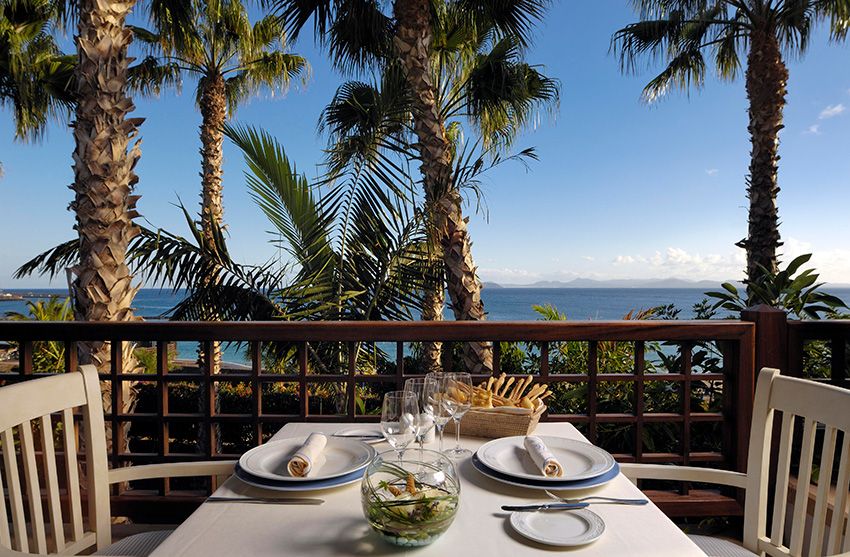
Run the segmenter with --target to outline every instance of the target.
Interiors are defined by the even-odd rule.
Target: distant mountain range
[[[567,281],[539,281],[529,284],[500,284],[493,282],[484,282],[485,287],[492,288],[647,288],[670,289],[682,288],[703,289],[720,289],[720,282],[704,280],[696,281],[675,278],[663,279],[621,279],[601,280],[585,278],[577,278]],[[742,284],[736,281],[731,282],[741,289]]]
[[[660,279],[621,279],[601,280],[586,278],[576,278],[568,281],[539,281],[529,284],[501,284],[493,282],[484,282],[485,288],[630,288],[681,289],[704,289],[719,290],[722,282],[705,280],[697,281],[676,278]],[[850,284],[838,283],[827,283],[825,289],[850,289]],[[740,290],[745,287],[740,281],[721,281],[730,282]]]

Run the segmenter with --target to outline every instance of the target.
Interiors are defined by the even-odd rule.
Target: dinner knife
[[[313,498],[290,498],[268,497],[244,497],[214,496],[206,498],[205,502],[214,503],[220,502],[241,503],[266,504],[282,504],[305,505],[321,505],[325,500]]]
[[[546,504],[516,505],[504,505],[500,508],[505,511],[517,511],[522,512],[548,510],[575,510],[585,508],[590,505],[588,503],[550,503]]]

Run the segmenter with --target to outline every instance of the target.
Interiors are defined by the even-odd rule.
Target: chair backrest
[[[92,546],[102,547],[110,543],[110,518],[105,431],[99,378],[94,366],[82,366],[81,371],[28,381],[0,388],[0,449],[4,474],[0,474],[0,546],[22,552],[75,554]],[[82,489],[80,475],[80,452],[84,458]],[[87,505],[88,520],[84,521],[83,502]],[[79,427],[84,431],[83,443],[79,442]]]
[[[748,462],[744,533],[744,546],[759,554],[788,557],[833,555],[850,550],[850,531],[846,532],[848,493],[850,489],[850,391],[822,383],[779,375],[779,370],[764,368],[760,372],[755,395]],[[792,459],[798,465],[797,480],[791,522],[787,523],[789,487],[792,476]],[[810,486],[813,479],[813,467],[817,468],[817,488],[814,509],[808,522]],[[770,479],[771,445],[779,451],[775,480]],[[798,431],[802,421],[802,442],[798,456],[793,446],[795,427]],[[773,508],[768,526],[768,493],[773,495]],[[834,487],[834,504],[830,517],[828,500]],[[838,460],[837,481],[833,486],[834,464]],[[775,416],[780,427],[775,436],[773,429]],[[821,430],[823,443],[815,443]]]

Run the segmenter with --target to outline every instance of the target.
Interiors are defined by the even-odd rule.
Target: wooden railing
[[[0,374],[0,385],[44,375],[33,367],[33,343],[51,340],[65,343],[65,370],[77,369],[77,344],[92,341],[111,342],[112,367],[100,377],[111,389],[111,410],[106,414],[111,430],[111,465],[203,459],[226,459],[235,456],[221,442],[222,427],[244,427],[249,445],[260,443],[289,421],[377,421],[377,416],[358,399],[364,391],[402,388],[405,379],[422,372],[411,368],[410,343],[440,341],[449,344],[476,341],[494,342],[494,374],[505,368],[501,342],[520,342],[538,380],[565,394],[571,405],[550,397],[550,412],[544,419],[575,423],[593,443],[611,447],[610,433],[617,430],[616,458],[622,462],[701,464],[739,470],[745,470],[755,373],[756,327],[747,321],[643,321],[577,322],[401,322],[258,322],[236,323],[176,322],[91,323],[0,322],[0,339],[19,343],[19,364],[16,371]],[[251,361],[250,370],[224,370],[213,375],[207,362],[193,372],[169,370],[168,345],[174,341],[199,341],[209,355],[214,341],[243,342]],[[741,511],[734,497],[685,488],[676,493],[651,492],[667,513],[675,515],[723,515]],[[168,511],[172,514],[184,513],[199,502],[198,497],[181,498],[167,483],[159,485],[152,497],[139,497],[138,490],[116,494],[115,504],[127,514]],[[156,349],[155,373],[129,373],[124,370],[122,344],[149,341]],[[244,385],[250,400],[250,411],[234,413],[219,407],[218,386],[228,383]],[[344,412],[317,411],[311,404],[311,391],[318,385],[334,384],[344,401]],[[358,347],[375,343],[390,347],[390,364],[363,373],[358,361]],[[196,411],[172,411],[170,390],[183,382],[199,387],[200,399]],[[122,396],[128,383],[153,389],[157,400],[151,409],[127,410]],[[263,365],[266,346],[292,347],[294,368],[271,374]],[[291,385],[297,405],[286,412],[270,410],[263,399],[273,385]],[[311,363],[317,346],[342,346],[343,368],[317,370]],[[195,452],[172,447],[173,428],[197,423],[199,440]],[[615,343],[628,343],[624,353],[632,361],[610,370],[600,358]],[[127,432],[145,426],[154,430],[146,450],[129,450]],[[655,451],[649,441],[662,425],[676,450]],[[647,395],[659,388],[670,394],[668,407],[659,410]],[[696,446],[694,432],[710,432],[718,441],[713,448]],[[692,355],[705,348],[716,356],[716,366],[708,369]],[[564,374],[563,357],[578,354],[585,360]],[[621,399],[615,413],[606,406],[605,396],[614,391]],[[650,354],[669,356],[666,368],[649,362]],[[716,406],[701,407],[709,388],[718,398]],[[579,351],[564,351],[565,343],[578,343]],[[150,506],[168,500],[168,507]]]
[[[844,388],[850,388],[850,364],[848,346],[850,342],[850,320],[788,320],[784,311],[766,306],[758,306],[743,312],[742,318],[755,323],[757,332],[755,361],[757,370],[764,366],[779,368],[783,374],[829,383]]]

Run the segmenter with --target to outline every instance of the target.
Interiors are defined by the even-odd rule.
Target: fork
[[[649,503],[648,499],[638,499],[616,498],[600,496],[589,496],[573,499],[563,498],[547,490],[543,490],[549,497],[562,503],[573,504],[587,502],[591,502],[599,504],[611,504],[634,505],[644,505]]]
[[[265,504],[294,505],[321,505],[325,500],[312,498],[298,498],[300,497],[291,498],[261,497],[225,496],[210,496],[204,502],[211,503],[225,502],[236,503]]]

